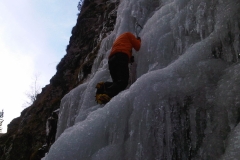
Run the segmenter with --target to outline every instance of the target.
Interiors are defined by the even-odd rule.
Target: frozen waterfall
[[[240,1],[236,0],[121,0],[117,14],[117,20],[114,31],[103,40],[92,70],[91,78],[85,83],[74,89],[62,99],[57,134],[57,139],[44,159],[49,160],[183,160],[191,159],[212,160],[223,159],[221,160],[240,159],[240,73],[240,65],[238,61],[240,50]],[[105,106],[95,104],[95,87],[98,81],[111,81],[108,69],[107,58],[113,42],[117,36],[124,32],[129,31],[135,34],[137,22],[143,26],[140,34],[142,45],[139,52],[134,52],[136,71],[131,67],[131,76],[136,75],[132,85],[115,97]]]

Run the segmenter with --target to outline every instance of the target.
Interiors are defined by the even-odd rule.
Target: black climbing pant
[[[126,88],[128,84],[129,76],[129,70],[128,65],[129,59],[127,54],[121,53],[116,53],[109,59],[108,63],[111,77],[113,82],[107,82],[107,86],[110,86],[106,88],[106,94],[110,96],[111,97],[113,97]]]

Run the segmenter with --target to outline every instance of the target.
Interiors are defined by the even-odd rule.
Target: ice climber
[[[108,58],[108,64],[111,77],[113,82],[101,82],[96,85],[97,90],[96,93],[96,99],[97,103],[101,104],[105,104],[110,101],[110,99],[126,88],[128,86],[129,72],[128,64],[133,62],[134,61],[134,57],[132,55],[132,48],[134,48],[138,52],[141,46],[141,38],[139,37],[135,37],[132,33],[128,32],[122,34],[117,38],[113,44],[110,54]]]

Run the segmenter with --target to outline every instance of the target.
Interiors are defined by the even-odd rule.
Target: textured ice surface
[[[239,124],[240,118],[240,67],[238,60],[240,46],[239,42],[240,14],[240,2],[235,0],[121,0],[118,12],[117,20],[114,31],[104,39],[93,67],[91,78],[85,83],[74,89],[62,99],[56,142],[52,146],[45,160],[91,159],[96,160],[123,160],[184,159],[240,159],[239,149],[240,143],[240,129]],[[144,27],[139,34],[143,43],[139,52],[134,52],[136,64],[136,73],[132,69],[130,74],[136,76],[136,81],[127,89],[115,97],[105,106],[96,104],[94,100],[95,86],[99,81],[110,81],[110,77],[107,64],[107,57],[114,39],[123,32],[128,31],[135,33],[135,25],[136,21]]]

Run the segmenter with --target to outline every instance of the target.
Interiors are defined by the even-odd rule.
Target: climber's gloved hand
[[[131,65],[134,61],[134,56],[131,56],[130,61]]]

